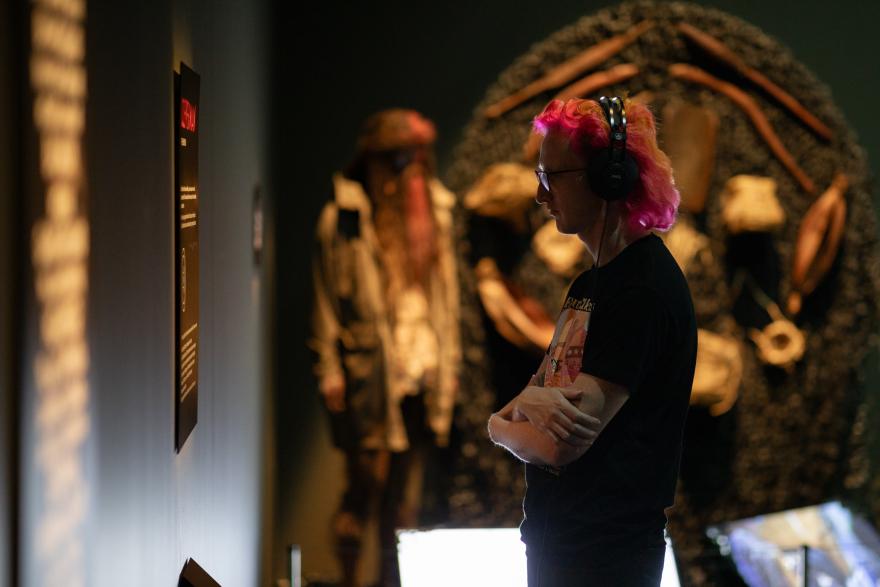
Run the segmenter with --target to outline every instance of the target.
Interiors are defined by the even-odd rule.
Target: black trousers
[[[621,552],[616,556],[605,557],[601,560],[590,561],[584,560],[573,560],[561,562],[557,559],[543,556],[538,553],[529,553],[527,557],[528,587],[659,587],[661,579],[665,554],[665,545],[638,548]]]

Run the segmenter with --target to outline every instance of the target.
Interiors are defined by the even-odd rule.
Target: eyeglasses
[[[535,173],[541,186],[547,191],[550,192],[549,176],[557,174],[568,173],[582,171],[586,171],[588,168],[575,168],[571,169],[567,169],[551,171],[547,171],[542,169],[535,169]]]

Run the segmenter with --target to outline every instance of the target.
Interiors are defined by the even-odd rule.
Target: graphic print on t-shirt
[[[588,298],[581,299],[568,297],[559,316],[552,341],[536,375],[536,384],[545,387],[566,387],[572,384],[581,370],[584,349],[591,315],[594,309],[594,302]]]

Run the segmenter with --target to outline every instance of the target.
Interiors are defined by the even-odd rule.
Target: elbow
[[[487,425],[487,430],[489,438],[494,444],[499,444],[496,427],[497,427],[497,421],[498,417],[497,414],[492,414],[489,419]]]

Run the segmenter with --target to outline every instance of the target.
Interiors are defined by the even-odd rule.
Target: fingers
[[[588,443],[592,443],[597,438],[598,434],[595,430],[576,424],[571,431],[572,437],[574,439]]]
[[[571,437],[571,433],[564,428],[559,424],[555,422],[550,423],[550,427],[557,442],[564,442],[568,443]]]
[[[563,415],[574,425],[579,425],[583,427],[593,429],[598,431],[601,425],[601,421],[597,418],[583,412],[574,406],[569,404],[567,405],[563,404],[560,408]]]
[[[599,419],[580,410],[574,402],[578,402],[583,397],[584,391],[579,389],[569,388],[563,388],[559,390],[568,402],[560,402],[560,409],[565,415],[571,421],[582,426],[598,430],[601,424]]]
[[[570,401],[579,400],[583,396],[584,392],[583,390],[575,388],[561,388],[560,391],[564,397]]]
[[[601,427],[601,420],[595,417],[575,409],[575,413],[573,416],[572,421],[576,424],[581,426],[598,432]]]
[[[543,431],[548,434],[555,443],[557,443],[562,442],[562,441],[558,433],[553,430],[554,429],[548,428],[543,428]]]
[[[596,434],[584,428],[568,430],[559,423],[553,422],[550,427],[552,434],[557,443],[563,442],[575,447],[585,447],[590,446],[595,438]]]

